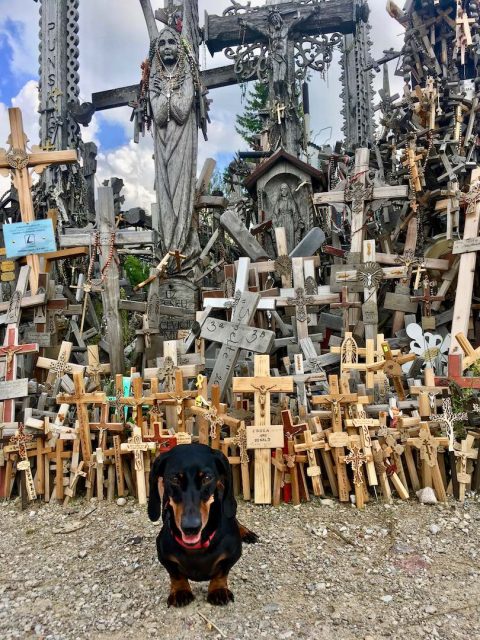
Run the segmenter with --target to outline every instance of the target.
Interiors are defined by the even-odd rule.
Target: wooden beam
[[[296,12],[300,13],[299,26],[291,28],[290,35],[292,39],[299,38],[303,36],[325,34],[337,32],[346,34],[355,32],[357,22],[356,17],[359,8],[353,0],[336,0],[332,2],[323,2],[319,7],[319,11],[311,15],[312,9],[311,5],[302,6],[295,2],[282,3],[280,8],[282,13]],[[205,14],[204,39],[211,54],[221,51],[229,46],[237,46],[241,43],[249,44],[258,40],[259,33],[247,26],[243,35],[239,23],[239,18],[243,18],[253,25],[257,24],[261,29],[265,29],[267,11],[269,6],[247,14],[219,16]],[[305,19],[309,15],[309,20],[302,21],[302,15]]]

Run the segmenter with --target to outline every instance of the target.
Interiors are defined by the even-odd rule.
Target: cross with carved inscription
[[[8,325],[3,345],[0,349],[0,357],[5,358],[4,370],[3,377],[8,386],[13,386],[17,378],[17,356],[24,355],[31,353],[37,353],[39,349],[38,344],[30,344],[18,345],[18,329],[16,325]],[[13,423],[15,415],[15,399],[11,397],[3,402],[3,416],[2,423]]]
[[[35,487],[27,452],[26,445],[33,440],[33,436],[25,433],[24,427],[23,423],[19,423],[17,431],[14,436],[11,436],[9,442],[10,442],[9,453],[12,449],[17,450],[20,460],[16,468],[24,474],[27,493],[29,500],[32,501],[37,498]]]
[[[362,451],[361,446],[352,439],[352,441],[348,448],[349,448],[349,454],[345,456],[340,456],[340,462],[351,465],[353,473],[353,479],[356,501],[356,505],[358,509],[363,509],[365,504],[364,491],[364,487],[365,483],[362,468],[365,463],[373,461],[372,455],[368,455]]]
[[[90,382],[94,389],[98,389],[101,384],[101,377],[110,374],[111,368],[109,363],[104,364],[100,363],[99,348],[97,345],[87,345],[87,353],[88,363],[85,370]]]
[[[134,454],[135,467],[136,475],[138,500],[140,505],[145,505],[147,501],[146,492],[145,471],[144,454],[149,450],[153,450],[156,448],[156,444],[152,442],[144,442],[142,438],[142,431],[140,427],[134,425],[132,437],[129,438],[127,443],[121,443],[121,450],[135,453]]]
[[[434,437],[431,433],[428,423],[421,422],[418,437],[412,438],[408,438],[407,444],[415,447],[419,450],[422,463],[423,482],[425,486],[431,486],[430,482],[433,482],[433,487],[435,490],[438,500],[442,502],[446,502],[447,498],[443,480],[438,463],[438,448],[441,446],[448,447],[449,443],[449,439],[445,437]]]
[[[342,426],[342,407],[355,403],[367,404],[369,400],[368,396],[360,396],[356,393],[340,393],[338,376],[331,375],[329,378],[329,393],[325,395],[317,395],[312,397],[311,401],[312,405],[322,407],[326,405],[331,409],[331,417],[332,429],[334,433],[340,433],[343,431]],[[349,502],[349,485],[345,466],[342,464],[340,459],[344,454],[343,446],[334,446],[334,456],[336,463],[336,469],[340,502]]]
[[[358,430],[360,439],[360,443],[366,455],[371,457],[367,462],[367,473],[370,486],[378,486],[378,480],[376,474],[372,456],[372,440],[370,431],[380,427],[380,420],[368,417],[366,413],[363,405],[359,403],[355,407],[355,416],[352,418],[348,418],[345,420],[345,424],[348,430],[353,429]]]
[[[63,341],[60,347],[58,358],[56,359],[41,357],[37,359],[36,367],[48,370],[48,373],[46,381],[46,388],[50,390],[54,387],[55,383],[66,374],[73,374],[78,373],[83,375],[85,368],[84,366],[72,363],[69,362],[70,357],[73,346],[72,342]]]
[[[468,460],[477,460],[479,455],[479,449],[473,447],[475,436],[468,434],[466,438],[459,443],[454,445],[454,454],[458,461],[457,478],[459,486],[459,500],[462,504],[465,499],[466,488],[471,482],[472,475],[468,468]]]

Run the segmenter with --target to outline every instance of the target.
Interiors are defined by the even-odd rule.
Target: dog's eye
[[[208,475],[204,475],[202,478],[202,484],[205,485],[209,484],[211,482],[212,478],[212,477]]]
[[[180,476],[174,476],[170,478],[170,483],[174,485],[179,485],[181,480]]]

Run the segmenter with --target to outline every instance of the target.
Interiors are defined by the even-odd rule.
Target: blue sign
[[[34,254],[42,254],[56,251],[56,245],[52,219],[47,219],[24,223],[3,224],[3,231],[6,253],[6,258],[12,258],[23,257]]]

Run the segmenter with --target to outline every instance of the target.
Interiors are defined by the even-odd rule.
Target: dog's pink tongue
[[[198,543],[200,541],[201,537],[201,531],[197,534],[192,536],[188,536],[183,533],[183,530],[182,532],[182,539],[184,543],[190,545],[194,545]]]

